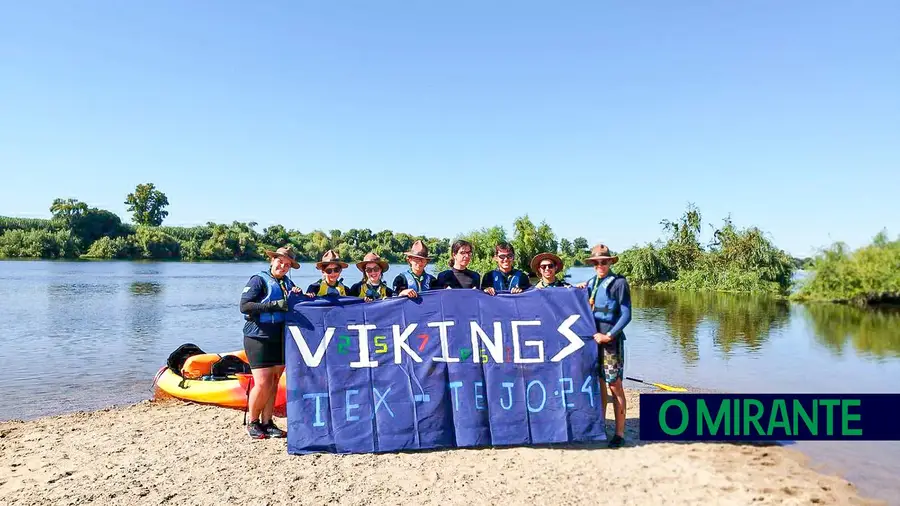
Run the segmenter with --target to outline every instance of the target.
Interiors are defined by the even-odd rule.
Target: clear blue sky
[[[54,197],[72,197],[126,216],[123,200],[137,183],[153,181],[171,201],[167,225],[256,220],[263,227],[277,222],[298,230],[368,228],[446,236],[498,223],[510,229],[519,214],[547,221],[560,236],[606,242],[617,250],[660,237],[659,220],[678,217],[689,201],[699,205],[706,223],[717,223],[730,212],[737,225],[758,225],[791,254],[807,255],[837,239],[859,247],[885,226],[893,237],[900,232],[900,1],[481,2],[318,1],[318,2],[165,1],[5,2],[0,14],[0,214],[46,218]]]

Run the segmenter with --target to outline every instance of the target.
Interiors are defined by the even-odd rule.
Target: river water
[[[242,348],[242,317],[237,309],[240,292],[250,275],[265,268],[266,264],[126,262],[0,261],[0,359],[6,368],[0,376],[0,420],[21,419],[135,402],[151,397],[151,379],[173,349],[190,341],[208,352],[233,351]],[[626,374],[646,380],[715,391],[841,393],[890,392],[900,389],[900,313],[865,311],[837,305],[798,305],[759,296],[633,290],[634,317],[628,331]],[[896,501],[900,498],[900,443],[866,443],[800,442],[794,445],[825,471],[839,473],[857,485],[865,495]],[[303,288],[318,278],[312,264],[304,264],[290,276]],[[570,268],[571,282],[585,280],[592,274],[588,268]],[[360,278],[352,265],[345,282],[348,286]],[[390,279],[405,267],[393,265],[385,276]]]

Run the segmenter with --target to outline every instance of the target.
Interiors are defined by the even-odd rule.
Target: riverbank
[[[255,502],[264,504],[379,503],[458,504],[485,503],[533,504],[537,503],[594,504],[599,501],[626,504],[691,504],[715,502],[743,504],[884,504],[860,497],[854,486],[843,479],[819,474],[807,467],[801,454],[783,447],[721,444],[665,444],[640,442],[637,435],[639,399],[636,391],[629,391],[629,446],[618,451],[601,448],[521,448],[456,450],[376,455],[287,455],[284,440],[251,441],[242,429],[242,412],[175,401],[146,401],[127,407],[0,423],[0,503],[21,505],[42,504],[233,504]]]

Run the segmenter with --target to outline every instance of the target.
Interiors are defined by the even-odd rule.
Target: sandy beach
[[[21,421],[0,422],[0,504],[193,504],[202,505],[243,504],[432,504],[444,506],[460,504],[632,504],[885,504],[860,497],[853,485],[840,478],[821,474],[807,467],[801,454],[784,447],[752,445],[642,443],[637,437],[638,394],[634,391],[629,392],[629,446],[615,451],[602,448],[519,448],[454,450],[375,455],[287,455],[285,440],[250,441],[242,425],[242,412],[175,401],[147,401],[125,407]]]

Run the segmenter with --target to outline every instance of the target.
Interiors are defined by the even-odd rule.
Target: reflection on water
[[[681,292],[632,289],[632,298],[636,313],[641,309],[641,318],[662,319],[665,323],[671,340],[679,348],[687,362],[696,362],[699,358],[698,344],[701,326],[712,325],[715,347],[727,356],[739,348],[747,352],[755,352],[765,343],[774,330],[784,327],[789,319],[789,307],[787,303],[770,297],[706,292]]]
[[[129,330],[126,334],[131,350],[142,352],[151,349],[154,343],[158,340],[164,318],[164,304],[162,298],[158,296],[163,293],[162,284],[155,282],[132,282],[129,286],[129,291],[133,296],[129,298],[128,309],[131,324]]]
[[[699,359],[699,341],[705,330],[710,332],[715,350],[727,356],[737,353],[758,353],[773,335],[785,330],[791,322],[791,304],[774,297],[717,293],[664,291],[633,289],[632,295],[636,319],[664,323],[668,339],[680,350],[686,362],[695,364]],[[900,310],[875,310],[837,304],[795,305],[795,314],[802,315],[801,324],[816,341],[838,356],[842,356],[850,345],[856,354],[877,358],[900,358]]]
[[[94,294],[113,295],[119,288],[114,285],[99,283],[90,283],[76,282],[74,283],[54,283],[47,286],[47,293],[52,297],[59,297],[63,298],[72,297],[78,297],[84,294]]]
[[[161,293],[163,289],[161,284],[156,282],[136,281],[130,284],[129,287],[130,292],[135,295],[157,295]]]
[[[887,357],[900,358],[900,310],[881,310],[863,309],[851,306],[839,305],[810,304],[805,306],[804,315],[817,340],[839,356],[843,355],[848,344],[852,346],[856,353],[882,358]]]

